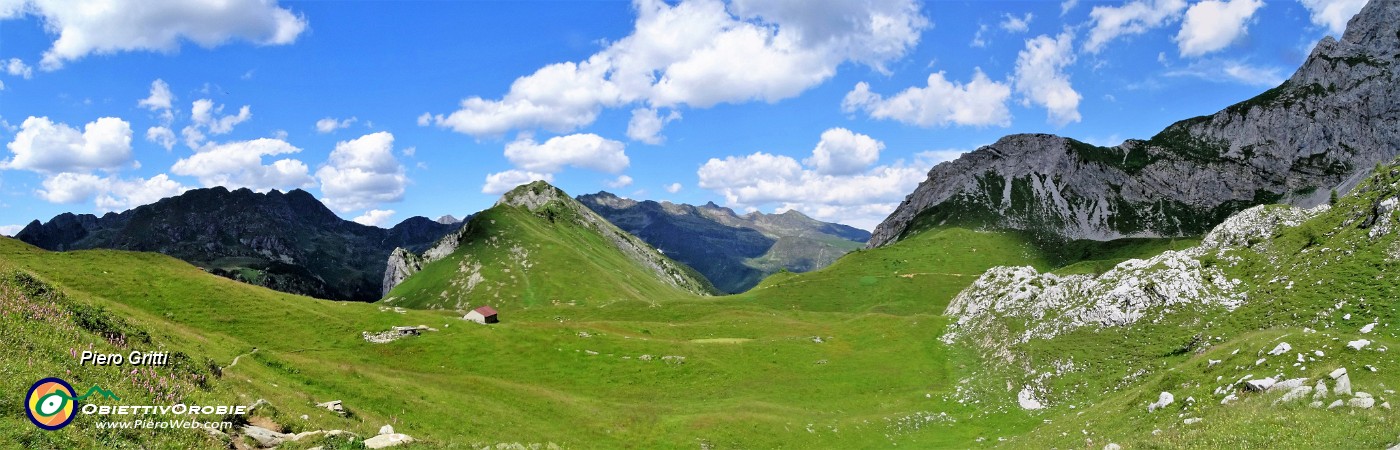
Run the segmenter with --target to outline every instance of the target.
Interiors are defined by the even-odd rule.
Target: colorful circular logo
[[[27,415],[32,422],[40,428],[51,431],[63,428],[71,423],[76,416],[75,392],[67,382],[58,378],[45,378],[37,382],[31,387],[25,400]]]

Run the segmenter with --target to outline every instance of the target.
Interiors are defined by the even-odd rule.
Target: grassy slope
[[[409,310],[400,314],[376,305],[330,302],[283,294],[215,277],[185,263],[161,255],[112,251],[46,253],[12,240],[0,239],[0,260],[63,287],[76,300],[109,308],[152,334],[171,349],[225,363],[255,347],[260,349],[226,371],[212,392],[245,404],[264,397],[276,405],[271,418],[295,431],[340,428],[368,435],[387,422],[430,447],[505,442],[556,442],[575,447],[693,447],[704,441],[721,448],[884,447],[897,444],[928,448],[967,445],[976,438],[1024,433],[1034,424],[1018,410],[983,417],[977,405],[965,406],[947,399],[957,380],[976,360],[937,341],[946,320],[939,314],[950,298],[987,266],[1024,263],[1052,269],[1054,259],[1016,235],[950,229],[927,233],[881,250],[855,252],[827,269],[804,275],[779,274],[744,296],[694,298],[671,289],[645,288],[621,295],[603,289],[623,269],[603,275],[545,266],[544,259],[580,258],[596,245],[586,233],[552,233],[526,225],[509,232],[541,241],[529,258],[540,275],[558,276],[505,303],[501,324],[487,327],[466,323],[445,312]],[[362,341],[359,333],[418,323],[441,330],[380,346]],[[340,399],[356,414],[343,419],[313,406],[315,402]],[[0,418],[0,442],[29,426],[8,415]],[[490,246],[488,237],[477,250],[508,259],[507,245]],[[622,264],[594,253],[595,264]],[[534,222],[496,218],[498,226]],[[683,356],[684,363],[666,363],[661,356]],[[553,282],[559,291],[537,289]],[[52,368],[66,367],[60,357]]]
[[[448,257],[428,264],[389,293],[387,303],[412,308],[468,309],[487,304],[507,308],[556,304],[594,305],[623,300],[654,302],[682,295],[676,288],[658,279],[650,271],[628,258],[595,232],[565,218],[548,221],[522,208],[499,206],[483,212],[473,218],[458,250]],[[472,284],[473,273],[479,275],[482,281]]]
[[[1051,381],[1057,396],[1043,416],[1048,424],[1025,436],[1013,438],[1008,446],[1028,448],[1099,448],[1111,441],[1129,448],[1386,448],[1396,443],[1400,420],[1392,410],[1316,409],[1305,406],[1313,399],[1274,406],[1281,393],[1251,394],[1228,388],[1243,400],[1222,407],[1215,389],[1246,375],[1310,378],[1309,387],[1321,379],[1336,368],[1347,368],[1355,391],[1371,392],[1380,402],[1400,400],[1393,391],[1400,387],[1400,365],[1389,349],[1400,349],[1397,307],[1400,285],[1393,274],[1400,268],[1400,241],[1393,230],[1373,237],[1366,218],[1373,217],[1380,201],[1400,193],[1400,169],[1387,168],[1327,212],[1296,227],[1285,229],[1258,245],[1203,259],[1222,268],[1229,277],[1242,279],[1250,301],[1232,312],[1179,313],[1128,328],[1077,331],[1048,341],[1035,341],[1016,347],[1039,369],[1056,360],[1072,358],[1081,370]],[[1145,408],[1163,391],[1172,392],[1178,401],[1165,411],[1149,414]],[[1294,350],[1280,356],[1265,355],[1280,342],[1288,342]],[[1345,348],[1347,342],[1363,338],[1374,341],[1361,351]],[[1186,417],[1202,417],[1202,424],[1184,425]],[[1360,328],[1374,322],[1376,330],[1362,335]],[[1323,404],[1346,398],[1331,395]],[[1193,406],[1183,401],[1189,396],[1198,400]],[[1208,368],[1210,359],[1223,362]]]

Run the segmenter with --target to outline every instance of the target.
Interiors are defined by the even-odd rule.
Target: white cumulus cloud
[[[176,142],[176,137],[173,131],[169,128],[161,126],[147,128],[146,140],[159,144],[167,150],[171,150]]]
[[[1004,14],[1000,27],[1007,32],[1018,33],[1028,32],[1030,23],[1033,19],[1033,13],[1027,13],[1023,16],[1018,16],[1011,14]]]
[[[403,167],[394,155],[393,146],[394,136],[388,132],[376,132],[356,139],[337,143],[326,165],[317,170],[316,175],[320,181],[325,203],[332,208],[343,212],[368,208],[384,203],[401,200],[408,181]]]
[[[553,175],[548,173],[541,173],[514,169],[487,175],[483,186],[481,192],[485,194],[498,195],[506,192],[518,186],[532,182],[542,180],[548,182],[553,182]]]
[[[1023,97],[1023,103],[1038,105],[1047,109],[1048,121],[1059,126],[1082,120],[1077,108],[1082,96],[1074,90],[1064,69],[1075,61],[1071,35],[1067,31],[1055,38],[1043,35],[1027,40],[1025,49],[1019,52],[1013,77],[1016,91]]]
[[[844,128],[831,128],[822,133],[820,141],[814,149],[811,157],[804,160],[804,164],[812,168],[818,173],[828,175],[849,175],[863,171],[878,160],[880,152],[886,147],[884,143],[869,136],[853,132]]]
[[[1223,49],[1247,33],[1247,22],[1264,3],[1260,0],[1205,0],[1191,6],[1186,12],[1182,26],[1175,38],[1182,56],[1199,56]]]
[[[924,161],[916,161],[911,164],[900,161],[891,164],[865,167],[860,170],[846,170],[837,174],[821,170],[814,165],[822,159],[816,154],[821,150],[820,144],[804,165],[792,157],[759,152],[743,156],[728,156],[722,159],[712,157],[696,171],[700,187],[722,194],[728,207],[753,210],[771,206],[776,212],[794,209],[819,219],[870,229],[896,208],[900,201],[924,179],[927,169]]]
[[[323,134],[330,133],[338,129],[347,128],[358,120],[356,117],[340,120],[328,117],[318,120],[315,124],[316,131]]]
[[[872,118],[893,120],[924,127],[955,125],[972,126],[1009,126],[1011,116],[1006,104],[1011,92],[1010,87],[1003,83],[992,81],[978,68],[971,81],[965,84],[948,81],[943,71],[929,74],[926,87],[910,87],[888,98],[872,92],[866,82],[860,82],[843,99],[842,107],[847,113],[863,110]]]
[[[42,18],[46,31],[58,37],[44,53],[40,65],[44,70],[53,70],[91,54],[108,54],[126,51],[143,51],[175,52],[183,41],[190,41],[208,49],[232,40],[243,40],[259,45],[280,45],[292,43],[308,26],[304,17],[278,5],[276,0],[109,0],[97,3],[56,0],[11,0],[8,9],[0,5],[0,19],[26,14]]]
[[[1331,34],[1339,38],[1345,30],[1347,22],[1361,10],[1366,4],[1368,0],[1300,0],[1304,7],[1309,11],[1311,22],[1316,25],[1326,27]],[[1378,1],[1391,1],[1389,0],[1374,0]]]
[[[262,138],[248,141],[237,141],[203,146],[189,157],[178,160],[170,169],[174,174],[195,177],[205,187],[224,186],[231,189],[245,187],[257,191],[264,191],[275,189],[309,187],[313,184],[307,165],[300,161],[289,158],[280,159],[268,164],[263,164],[264,157],[297,154],[302,150],[280,139]]]
[[[537,143],[531,138],[520,138],[506,145],[504,155],[516,166],[526,171],[550,173],[560,172],[565,165],[616,174],[627,168],[630,162],[624,151],[625,146],[622,142],[606,139],[590,133],[553,137],[542,143]]]
[[[682,183],[676,182],[665,186],[665,190],[669,193],[675,194],[679,192],[683,188]]]
[[[376,209],[369,210],[359,216],[355,217],[352,221],[364,225],[378,227],[383,227],[389,223],[389,219],[397,212],[393,210],[381,210]]]
[[[661,144],[665,141],[665,137],[660,135],[662,129],[667,123],[681,119],[679,111],[672,110],[663,119],[656,108],[636,108],[632,112],[626,133],[629,139],[653,145]]]
[[[23,62],[21,59],[15,58],[11,58],[3,62],[4,71],[11,76],[17,76],[26,79],[31,79],[33,74],[32,67]]]
[[[1137,0],[1118,6],[1096,6],[1089,12],[1092,24],[1084,48],[1091,53],[1099,53],[1107,43],[1122,36],[1138,35],[1177,19],[1188,4],[1184,0]]]
[[[619,189],[631,185],[634,181],[632,177],[625,175],[621,175],[615,179],[606,182],[605,184],[610,188],[615,189]]]
[[[114,176],[102,177],[88,173],[62,173],[46,178],[42,183],[42,188],[36,192],[40,198],[53,203],[80,203],[95,200],[97,208],[100,212],[125,210],[182,193],[188,188],[162,174],[149,178],[122,179]]]
[[[217,135],[231,132],[233,127],[250,119],[251,115],[250,107],[246,104],[240,108],[237,114],[222,115],[224,105],[215,105],[211,99],[201,99],[193,102],[191,112],[191,119],[196,126],[205,128],[212,134]]]
[[[172,103],[175,98],[167,83],[161,79],[156,79],[152,83],[148,97],[138,101],[138,106],[145,108],[152,111],[168,110],[172,108]]]
[[[552,64],[517,79],[499,100],[471,97],[461,101],[458,111],[432,117],[435,124],[476,136],[497,136],[511,130],[541,129],[562,134],[593,123],[602,109],[642,102],[651,107],[708,107],[719,103],[774,102],[794,96],[830,78],[842,63],[855,62],[883,70],[883,64],[901,57],[917,43],[921,31],[929,24],[913,0],[809,1],[783,0],[737,0],[728,6],[720,0],[685,0],[673,5],[660,0],[634,0],[637,16],[632,33],[582,61]]]
[[[63,123],[55,123],[48,118],[30,116],[21,125],[19,130],[7,147],[14,156],[8,160],[0,161],[0,167],[11,169],[24,169],[42,173],[83,172],[100,169],[107,170],[117,169],[127,165],[133,161],[131,143],[132,132],[129,123],[114,117],[103,117],[85,125],[82,132]]]

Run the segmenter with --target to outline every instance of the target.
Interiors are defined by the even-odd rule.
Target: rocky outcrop
[[[418,252],[460,225],[444,225],[423,217],[412,217],[389,229],[367,226],[342,219],[306,191],[256,193],[247,189],[229,190],[220,187],[193,190],[127,211],[102,216],[62,214],[45,223],[33,222],[15,237],[45,249],[60,251],[99,248],[160,252],[192,263],[218,275],[278,290],[328,299],[369,301],[378,300],[385,275],[384,260],[397,247]]]
[[[1180,236],[1201,234],[1233,213],[1256,204],[1282,202],[1307,207],[1325,202],[1333,189],[1346,193],[1378,163],[1393,160],[1400,148],[1400,96],[1395,69],[1400,52],[1400,2],[1372,1],[1351,21],[1342,39],[1324,38],[1299,70],[1282,85],[1211,115],[1179,121],[1148,140],[1130,140],[1116,147],[1100,147],[1061,137],[1041,134],[1009,136],[953,161],[934,166],[928,178],[874,231],[868,247],[883,246],[927,227],[950,225],[1025,230],[1050,238],[1105,240],[1126,237]]]
[[[1031,267],[998,267],[990,269],[951,301],[944,313],[955,319],[941,339],[948,343],[966,339],[992,356],[1007,358],[1009,346],[1035,339],[1048,339],[1083,327],[1121,327],[1184,309],[1217,308],[1232,310],[1248,300],[1248,294],[1240,289],[1241,281],[1227,278],[1219,267],[1203,265],[1199,259],[1208,254],[1225,255],[1225,249],[1261,245],[1281,227],[1294,226],[1329,209],[1325,204],[1309,210],[1279,205],[1261,205],[1242,212],[1219,225],[1203,239],[1203,244],[1183,251],[1169,251],[1145,260],[1127,260],[1101,275],[1060,275],[1039,272]]]
[[[387,295],[390,290],[419,270],[422,266],[424,259],[403,248],[399,247],[394,249],[389,256],[386,267],[382,284],[382,289],[381,296]]]
[[[640,201],[622,198],[607,192],[577,196],[578,201],[616,226],[638,237],[672,258],[693,268],[703,275],[721,291],[735,293],[747,290],[767,276],[779,271],[806,272],[827,266],[868,239],[870,233],[848,226],[818,221],[793,210],[778,214],[751,213],[743,215],[711,203],[699,206],[666,202]]]

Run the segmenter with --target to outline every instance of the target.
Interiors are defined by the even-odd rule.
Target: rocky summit
[[[230,191],[222,187],[194,190],[120,213],[109,213],[101,217],[64,213],[44,223],[33,221],[15,236],[20,240],[48,250],[112,249],[160,252],[189,262],[216,274],[290,293],[337,300],[374,301],[380,297],[384,260],[395,247],[422,249],[461,225],[440,223],[423,217],[412,217],[388,229],[363,225],[342,219],[307,192],[297,189],[285,193],[275,190],[264,194],[245,189]]]
[[[662,202],[626,199],[607,192],[577,196],[578,201],[623,230],[635,235],[672,258],[693,268],[724,292],[734,293],[746,291],[765,277],[779,271],[805,272],[826,267],[848,252],[858,248],[869,238],[869,232],[844,225],[819,221],[793,209],[776,215],[753,212],[741,215],[711,202],[700,206]]]
[[[1377,165],[1395,157],[1400,150],[1400,91],[1395,91],[1397,59],[1400,55],[1400,2],[1372,1],[1352,19],[1340,41],[1329,36],[1318,43],[1305,62],[1284,84],[1213,114],[1179,121],[1147,140],[1129,140],[1115,147],[1099,147],[1064,137],[1042,134],[1013,135],[933,168],[924,182],[874,231],[868,247],[881,247],[927,226],[954,225],[1030,231],[1047,238],[1108,240],[1126,237],[1159,237],[1203,234],[1231,214],[1257,204],[1281,202],[1307,207],[1325,202],[1333,189],[1345,193]]]

